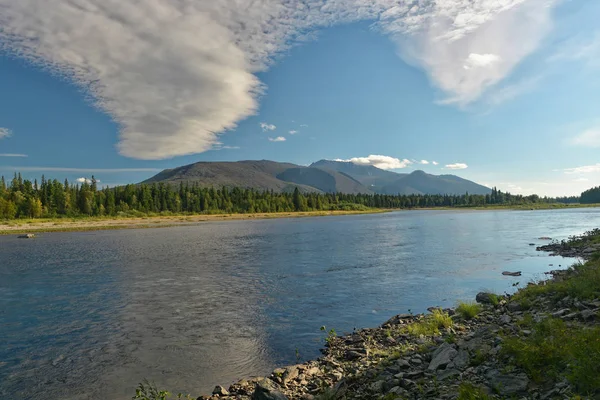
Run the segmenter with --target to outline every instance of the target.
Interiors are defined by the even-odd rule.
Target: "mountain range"
[[[200,162],[162,171],[153,177],[141,183],[156,183],[161,182],[178,185],[182,183],[198,184],[205,187],[240,187],[281,192],[291,192],[297,187],[303,192],[334,193],[425,194],[488,194],[492,191],[487,187],[454,175],[432,175],[419,170],[408,173],[398,173],[364,165],[341,161],[321,160],[307,166],[263,160],[255,161],[221,162]]]

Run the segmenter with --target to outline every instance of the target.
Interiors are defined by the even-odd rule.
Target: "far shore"
[[[34,219],[4,221],[0,222],[0,235],[27,233],[58,232],[129,229],[157,228],[191,225],[207,222],[235,220],[246,220],[313,217],[385,213],[399,210],[383,209],[371,209],[373,210],[350,211],[320,211],[298,212],[264,213],[240,214],[211,214],[135,217],[106,217],[72,218]]]
[[[442,207],[403,209],[373,209],[353,211],[319,211],[264,213],[234,214],[159,215],[135,217],[98,217],[20,219],[0,221],[0,235],[52,232],[68,232],[106,230],[156,228],[191,225],[207,222],[237,220],[253,220],[266,219],[353,215],[386,213],[397,211],[441,210],[446,211],[490,211],[494,210],[521,211],[534,210],[532,207],[522,205],[508,206],[495,205],[497,206],[471,207]],[[568,205],[548,204],[535,204],[535,210],[544,210],[576,208],[600,207],[600,204],[591,204],[587,205],[577,204]]]

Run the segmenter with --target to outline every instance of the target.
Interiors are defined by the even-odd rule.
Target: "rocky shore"
[[[531,283],[513,295],[477,294],[476,302],[459,304],[456,308],[444,309],[431,308],[428,314],[399,314],[376,328],[361,329],[345,336],[337,336],[332,331],[324,339],[326,344],[321,358],[301,364],[276,369],[268,376],[241,380],[228,387],[217,386],[211,395],[199,396],[198,400],[250,399],[254,400],[413,399],[600,399],[600,345],[592,343],[600,334],[600,264],[589,261],[586,265],[564,271],[556,271],[551,280],[535,284]],[[600,248],[600,229],[568,241],[542,246],[537,249],[567,256],[594,258]]]

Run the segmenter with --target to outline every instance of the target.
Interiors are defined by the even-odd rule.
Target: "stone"
[[[515,302],[511,302],[507,304],[507,308],[509,310],[507,311],[514,312],[522,311],[523,308],[519,303]]]
[[[451,345],[447,343],[444,343],[436,349],[432,355],[432,359],[428,367],[428,370],[433,371],[437,370],[439,368],[444,367],[449,364],[452,360],[458,353],[456,349]]]
[[[588,321],[586,320],[591,320],[596,318],[598,311],[596,310],[584,310],[580,312],[582,319]]]
[[[263,379],[256,383],[255,389],[252,395],[252,400],[289,400],[287,396],[286,396],[280,391],[280,387],[274,382],[268,379]]]
[[[351,361],[359,359],[365,355],[356,351],[350,350],[348,351],[346,351],[345,356],[344,356],[346,360]]]
[[[441,381],[451,378],[456,377],[460,375],[460,371],[456,369],[450,368],[452,369],[448,369],[440,371],[437,376],[437,379]]]
[[[218,395],[225,396],[229,395],[229,391],[222,386],[216,386],[213,391],[212,394],[214,395]]]
[[[30,239],[35,238],[35,234],[30,233],[28,234],[19,235],[18,238],[25,239]]]
[[[476,296],[476,302],[484,304],[492,304],[492,296],[495,296],[491,293],[485,292],[479,292]]]
[[[505,314],[504,314],[500,316],[499,320],[502,324],[506,324],[504,325],[510,324],[511,321],[511,317],[509,315]]]
[[[526,374],[522,373],[518,374],[504,374],[497,370],[490,370],[486,375],[490,387],[493,389],[498,391],[500,395],[509,396],[524,392],[526,392],[529,383],[529,379]]]
[[[570,311],[570,309],[566,308],[564,309],[562,309],[553,313],[552,312],[552,317],[557,318],[561,317],[564,315],[568,314]]]
[[[288,366],[290,367],[286,367],[284,372],[282,376],[282,380],[283,384],[286,384],[291,381],[298,377],[299,373],[298,368],[297,366]]]
[[[385,381],[381,380],[371,383],[370,388],[371,391],[377,393],[381,393],[384,391]]]
[[[341,399],[345,397],[346,393],[348,390],[348,384],[345,379],[343,379],[337,383],[333,388],[333,395],[335,399]]]
[[[460,349],[455,357],[452,362],[454,366],[455,367],[459,369],[463,369],[467,367],[469,365],[470,357],[468,351],[464,350],[465,349]]]

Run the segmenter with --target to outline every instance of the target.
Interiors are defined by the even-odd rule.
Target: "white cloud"
[[[600,163],[599,163],[592,165],[569,168],[562,170],[567,174],[574,174],[591,173],[600,172]]]
[[[161,159],[210,150],[218,140],[218,134],[236,128],[238,122],[257,112],[259,96],[266,90],[255,73],[265,70],[291,46],[313,38],[313,33],[320,28],[363,20],[376,20],[375,29],[388,36],[397,44],[399,53],[405,60],[424,69],[434,84],[445,93],[447,103],[466,104],[479,98],[484,91],[506,77],[521,60],[535,50],[551,26],[551,7],[559,0],[396,0],[218,0],[141,0],[134,2],[115,0],[0,0],[0,49],[39,64],[58,75],[67,77],[89,92],[96,105],[110,115],[120,126],[118,151],[125,156],[143,159]]]
[[[587,178],[581,177],[573,180],[575,181],[573,182],[586,182],[590,180]]]
[[[260,126],[264,133],[265,132],[270,131],[274,131],[276,128],[276,126],[272,124],[264,123],[266,122],[262,122],[261,121]]]
[[[593,129],[589,129],[584,131],[575,137],[571,139],[571,144],[578,146],[582,146],[595,148],[600,147],[600,128],[595,128]]]
[[[583,61],[587,66],[592,67],[600,66],[600,30],[592,34],[585,33],[565,41],[560,47],[560,48],[548,61],[561,61],[565,60],[576,61]]]
[[[430,162],[426,160],[422,160],[417,163],[424,165],[428,165],[429,163]]]
[[[308,125],[306,124],[300,124],[300,127],[308,127]]]
[[[468,165],[464,163],[452,163],[454,164],[449,164],[445,165],[446,170],[447,169],[454,170],[459,170],[468,168]]]
[[[481,67],[485,67],[489,66],[494,63],[500,61],[500,56],[493,54],[483,54],[471,53],[467,58],[463,67],[464,69],[468,69]]]
[[[277,137],[274,138],[270,137],[267,139],[272,142],[282,142],[286,141],[286,138],[284,137],[281,136]]]
[[[89,178],[81,177],[76,179],[76,182],[81,183],[85,183],[83,182],[90,184],[92,183],[92,180]],[[96,179],[96,182],[98,183],[102,182],[100,180]]]
[[[511,100],[523,94],[533,91],[544,77],[539,75],[531,78],[527,78],[513,84],[497,88],[487,96],[486,101],[493,106],[501,104]]]
[[[7,128],[4,128],[0,127],[0,139],[6,138],[12,136],[12,131]]]
[[[412,161],[407,159],[401,159],[388,156],[380,155],[370,155],[367,157],[356,157],[344,160],[342,159],[337,159],[334,161],[351,162],[358,165],[368,165],[376,167],[380,169],[386,170],[393,169],[401,169],[406,167],[412,164]]]
[[[9,153],[0,153],[0,157],[27,157],[29,156],[25,154]]]
[[[436,161],[432,161],[432,164],[437,166],[438,165],[440,164]]]
[[[291,130],[290,129],[289,134],[293,135],[297,133],[299,132],[296,130]]]

